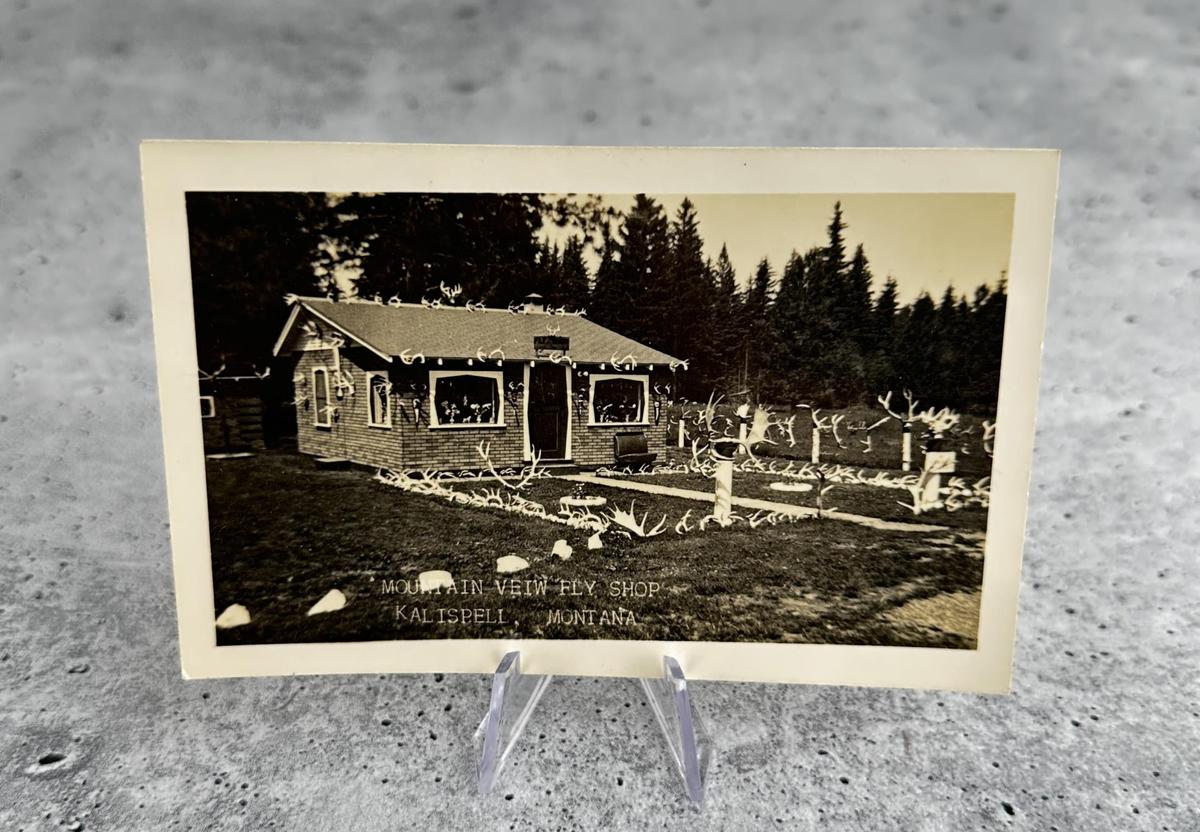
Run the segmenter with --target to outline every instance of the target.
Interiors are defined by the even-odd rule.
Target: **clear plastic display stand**
[[[481,797],[491,791],[509,754],[522,733],[552,678],[546,675],[525,675],[520,670],[520,653],[515,651],[505,655],[494,673],[488,710],[476,731],[476,749],[479,755],[478,790]],[[698,806],[702,801],[706,774],[711,755],[711,742],[702,722],[693,711],[687,681],[678,662],[669,655],[663,659],[664,671],[662,678],[639,679],[689,799]]]

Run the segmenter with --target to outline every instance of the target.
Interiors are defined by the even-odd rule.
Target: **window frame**
[[[211,395],[200,395],[201,415],[201,419],[211,419],[216,417],[216,409],[215,396]],[[205,406],[207,403],[207,413]]]
[[[321,428],[332,428],[333,421],[331,412],[327,412],[322,418],[322,408],[318,406],[318,395],[317,374],[320,373],[323,378],[326,410],[333,406],[332,391],[330,383],[330,371],[324,366],[312,367],[311,374],[313,413],[313,426]]]
[[[650,400],[649,389],[649,374],[593,373],[589,375],[589,387],[587,417],[587,426],[592,427],[649,427],[648,412]],[[640,382],[642,386],[642,396],[640,417],[639,421],[625,422],[618,422],[596,421],[594,403],[597,381],[622,380]]]
[[[504,371],[478,370],[469,369],[465,370],[429,370],[429,390],[428,399],[429,427],[434,430],[475,429],[493,429],[508,427],[505,420]],[[440,423],[436,405],[436,394],[437,384],[440,379],[459,376],[473,376],[489,378],[495,382],[497,406],[496,421],[487,423],[474,422],[454,423]]]
[[[375,421],[372,414],[374,398],[372,387],[372,383],[375,378],[381,378],[386,386],[390,383],[388,373],[380,371],[367,371],[365,388],[367,395],[367,427],[389,429],[393,427],[392,414],[393,407],[391,394],[385,386],[385,395],[383,400],[385,404],[385,419],[381,421]]]

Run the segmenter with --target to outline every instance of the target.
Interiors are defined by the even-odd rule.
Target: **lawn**
[[[672,528],[686,510],[695,509],[693,520],[708,512],[704,503],[588,486],[587,491],[609,497],[610,505],[650,512],[650,526],[665,513],[668,531],[649,540],[629,539],[607,531],[602,550],[587,549],[588,531],[498,510],[457,505],[440,496],[414,494],[379,483],[367,469],[319,470],[310,459],[290,454],[268,453],[249,458],[207,461],[216,612],[236,603],[250,609],[251,624],[217,632],[220,644],[440,638],[583,638],[736,641],[786,641],[974,648],[983,548],[978,531],[888,532],[836,520],[805,520],[753,529],[743,524],[679,536]],[[464,590],[458,594],[398,593],[391,590],[414,585],[421,571],[447,569]],[[524,496],[557,513],[557,498],[574,490],[574,483],[553,479],[533,482]],[[337,588],[348,598],[344,610],[310,617],[304,613],[327,592]],[[496,575],[495,559],[510,554],[526,559],[531,567],[513,575]],[[657,587],[653,595],[611,596],[608,589],[612,581]],[[561,560],[550,551],[560,537],[575,549],[570,560]],[[496,485],[483,481],[449,485],[466,492]],[[535,594],[500,593],[499,589],[535,589]],[[778,499],[782,493],[764,491],[756,496]],[[835,500],[844,511],[859,510]]]

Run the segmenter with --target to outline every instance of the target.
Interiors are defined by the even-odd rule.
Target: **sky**
[[[1013,194],[693,194],[706,255],[715,260],[724,242],[743,288],[763,256],[768,257],[777,278],[792,252],[824,244],[835,201],[842,203],[847,255],[862,242],[875,279],[874,287],[877,291],[889,274],[897,280],[901,302],[910,302],[924,289],[936,298],[951,284],[957,293],[970,296],[980,283],[995,284],[1008,268],[1011,238]],[[652,195],[673,217],[684,195]],[[550,225],[541,231],[544,238],[562,243],[571,231]],[[633,195],[605,194],[605,201],[623,210],[633,204]],[[589,263],[594,273],[597,257],[589,251]]]

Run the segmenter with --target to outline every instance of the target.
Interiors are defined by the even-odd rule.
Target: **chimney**
[[[524,302],[523,309],[524,313],[544,313],[545,309],[544,298],[539,294],[535,292],[527,295]]]

